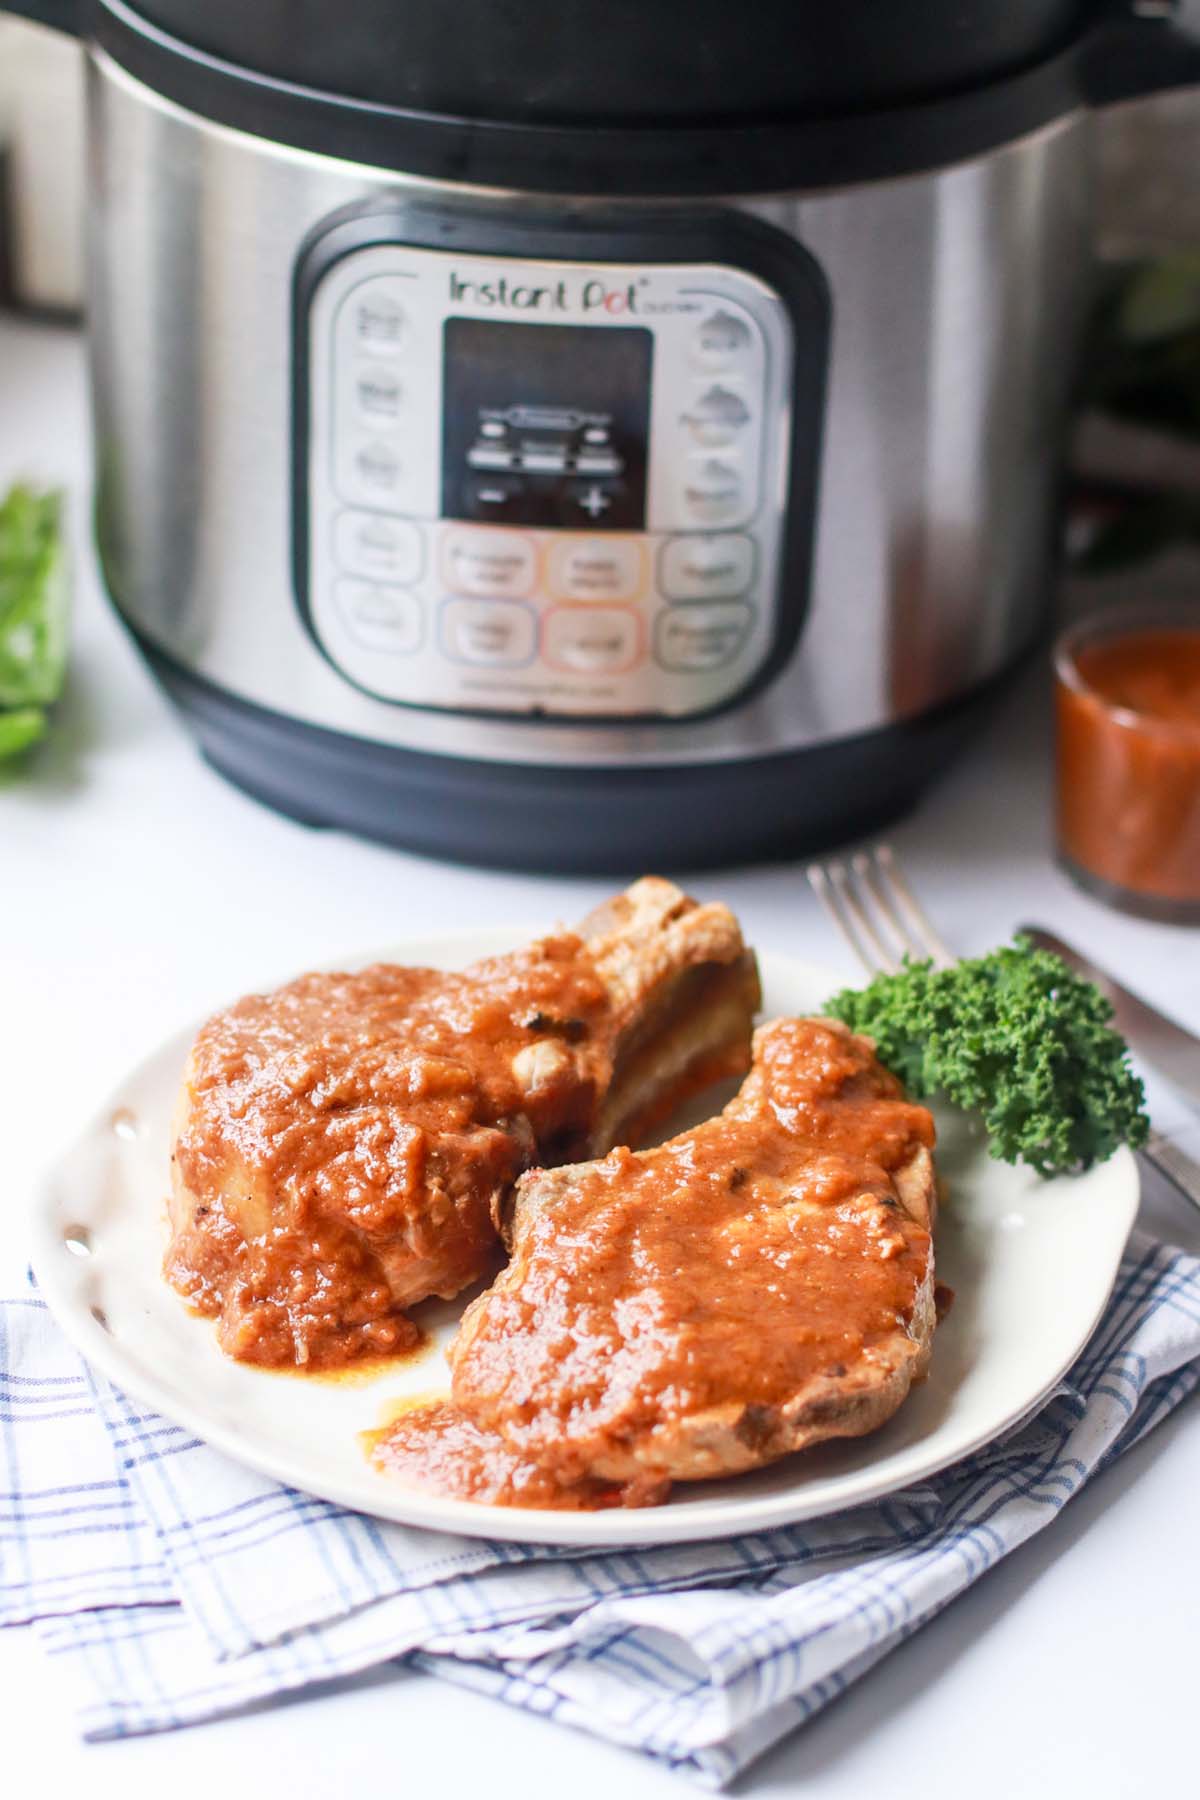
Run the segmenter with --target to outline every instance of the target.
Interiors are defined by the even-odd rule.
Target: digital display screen
[[[644,525],[653,348],[653,336],[646,328],[539,325],[452,317],[444,325],[442,510],[445,517],[576,530],[640,530]]]

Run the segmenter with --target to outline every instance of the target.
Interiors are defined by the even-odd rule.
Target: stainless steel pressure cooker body
[[[654,6],[440,6],[349,0],[328,23],[325,8],[198,6],[167,0],[136,14],[108,0],[73,18],[89,41],[92,334],[101,562],[113,600],[219,770],[283,811],[439,854],[554,870],[686,866],[809,848],[880,822],[909,802],[946,760],[984,699],[1040,635],[1053,565],[1055,478],[1090,269],[1088,105],[1200,75],[1200,56],[1183,19],[1084,5],[895,8],[872,58],[872,9],[726,8]]]

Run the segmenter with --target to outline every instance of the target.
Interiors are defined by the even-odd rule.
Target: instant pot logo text
[[[638,309],[638,288],[644,285],[644,278],[615,286],[598,277],[561,278],[543,283],[522,282],[504,274],[488,279],[466,278],[451,270],[449,278],[449,300],[485,309],[538,314],[601,313],[613,316],[637,315]]]

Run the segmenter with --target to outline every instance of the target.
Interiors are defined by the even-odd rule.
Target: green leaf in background
[[[69,586],[64,545],[61,533],[61,499],[57,493],[38,494],[26,486],[16,486],[0,504],[0,709],[45,707],[59,697],[65,678],[69,628]],[[12,726],[10,732],[18,735],[20,727]]]
[[[1092,323],[1076,401],[1081,412],[1094,412],[1158,437],[1167,456],[1175,446],[1200,443],[1200,249],[1185,249],[1154,260],[1116,263],[1101,266]],[[1101,498],[1107,513],[1071,560],[1085,574],[1105,574],[1142,563],[1177,545],[1200,546],[1200,495],[1182,457],[1177,481],[1151,489],[1138,477],[1131,450],[1128,477],[1118,474],[1105,483]]]
[[[1200,438],[1200,251],[1184,251],[1155,261],[1116,265],[1104,270],[1083,367],[1079,403],[1084,409],[1095,408],[1114,417],[1188,439]]]
[[[18,755],[40,739],[45,733],[47,722],[46,711],[37,707],[26,707],[0,713],[0,761]]]
[[[1136,270],[1120,298],[1117,317],[1121,336],[1129,343],[1150,343],[1200,329],[1200,250],[1189,250],[1143,265]]]

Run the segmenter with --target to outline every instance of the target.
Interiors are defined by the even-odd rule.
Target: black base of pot
[[[432,755],[384,746],[302,723],[238,699],[186,671],[138,636],[146,661],[192,724],[208,761],[237,786],[282,813],[312,826],[335,827],[433,857],[548,874],[593,873],[619,875],[666,868],[678,871],[805,855],[875,831],[907,810],[960,747],[1005,679],[1001,677],[955,704],[914,720],[807,750],[721,764],[588,770],[511,765]]]

